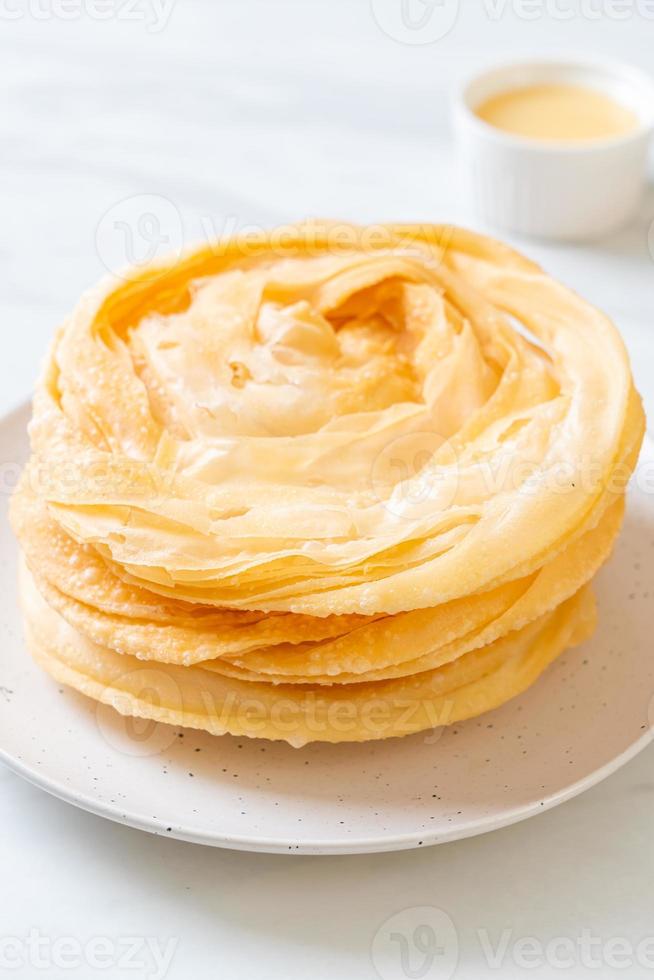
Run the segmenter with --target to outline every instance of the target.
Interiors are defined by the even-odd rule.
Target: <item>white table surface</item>
[[[606,56],[653,67],[654,4],[562,1],[461,3],[451,31],[434,43],[406,44],[384,34],[371,13],[383,0],[235,0],[104,0],[7,0],[0,5],[0,245],[3,271],[0,411],[27,397],[46,340],[81,292],[119,259],[127,239],[116,238],[115,221],[152,210],[173,245],[205,238],[210,230],[316,216],[361,220],[458,221],[480,227],[461,192],[448,122],[448,94],[461,76],[489,59],[558,53]],[[426,973],[416,948],[404,968],[399,953],[381,959],[373,939],[383,922],[403,909],[434,905],[450,915],[459,941],[456,978],[648,975],[646,949],[628,953],[654,932],[654,747],[597,788],[535,820],[479,838],[419,851],[366,857],[288,858],[211,850],[142,834],[72,809],[0,769],[0,954],[30,961],[7,976],[142,977],[158,975],[144,938],[175,949],[167,974],[171,980],[337,978],[393,977],[451,977],[452,940]],[[654,418],[654,261],[647,244],[654,203],[652,194],[632,227],[591,247],[515,243],[612,315],[623,330],[649,410]],[[83,944],[105,936],[112,952],[97,971],[73,952],[66,967],[38,968],[60,938]],[[398,927],[410,944],[422,914],[409,911]],[[538,948],[565,936],[579,946],[567,970],[565,945]],[[484,944],[506,946],[501,969],[494,967]],[[134,248],[146,248],[153,226],[137,227]],[[129,937],[136,938],[136,965],[125,960]],[[455,0],[441,0],[438,15],[455,14]],[[579,950],[589,935],[593,970]],[[529,970],[524,937],[536,939]],[[29,954],[29,932],[44,942]],[[95,9],[114,14],[104,21],[93,18]],[[414,0],[413,17],[429,9]]]

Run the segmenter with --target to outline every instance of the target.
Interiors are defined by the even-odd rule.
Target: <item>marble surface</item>
[[[462,76],[490,60],[538,54],[579,54],[610,57],[649,67],[654,46],[654,10],[645,2],[475,2],[407,0],[414,30],[398,30],[396,0],[34,0],[7,0],[0,5],[0,199],[3,281],[0,302],[6,340],[1,361],[0,411],[27,397],[45,342],[82,290],[106,271],[151,248],[175,247],[235,228],[317,215],[374,222],[387,219],[457,221],[480,227],[462,191],[449,125],[449,96]],[[480,838],[418,852],[351,858],[284,858],[211,851],[138,833],[71,809],[0,769],[0,967],[18,978],[48,975],[90,977],[249,978],[442,978],[523,977],[650,975],[654,959],[651,880],[654,869],[654,750],[648,751],[592,792],[532,821]],[[630,228],[589,247],[515,243],[616,318],[624,334],[652,418],[654,414],[654,193]],[[432,44],[417,25],[429,13],[454,21]]]

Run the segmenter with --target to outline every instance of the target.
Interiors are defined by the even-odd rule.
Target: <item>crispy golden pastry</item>
[[[590,582],[610,553],[623,516],[625,487],[638,455],[645,422],[623,344],[611,321],[513,250],[482,236],[445,226],[355,226],[309,224],[205,248],[177,261],[103,284],[86,295],[55,337],[34,401],[31,460],[12,504],[12,520],[23,553],[21,592],[30,649],[55,678],[122,712],[187,726],[288,741],[355,741],[406,734],[480,714],[522,692],[562,650],[588,637],[595,617]]]

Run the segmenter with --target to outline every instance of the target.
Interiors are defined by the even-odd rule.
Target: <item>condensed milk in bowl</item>
[[[455,120],[466,172],[479,214],[486,222],[516,233],[543,238],[575,240],[594,238],[619,228],[637,214],[646,182],[648,145],[654,122],[654,82],[644,71],[616,64],[569,61],[534,61],[513,63],[489,69],[469,80],[455,99]]]

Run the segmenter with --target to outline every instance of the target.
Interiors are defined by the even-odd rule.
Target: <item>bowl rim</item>
[[[577,58],[569,56],[521,58],[491,62],[481,69],[467,76],[459,86],[454,99],[454,111],[459,120],[485,138],[506,146],[552,156],[586,155],[629,146],[649,138],[654,130],[654,76],[639,67],[609,59]],[[652,107],[644,117],[640,117],[637,126],[623,134],[605,138],[580,141],[552,140],[541,140],[508,132],[482,120],[475,112],[469,100],[470,91],[473,86],[484,80],[505,72],[509,73],[518,69],[551,70],[553,74],[559,71],[563,73],[571,69],[596,75],[601,74],[621,80],[633,89],[649,93]],[[516,86],[508,83],[507,91]]]

